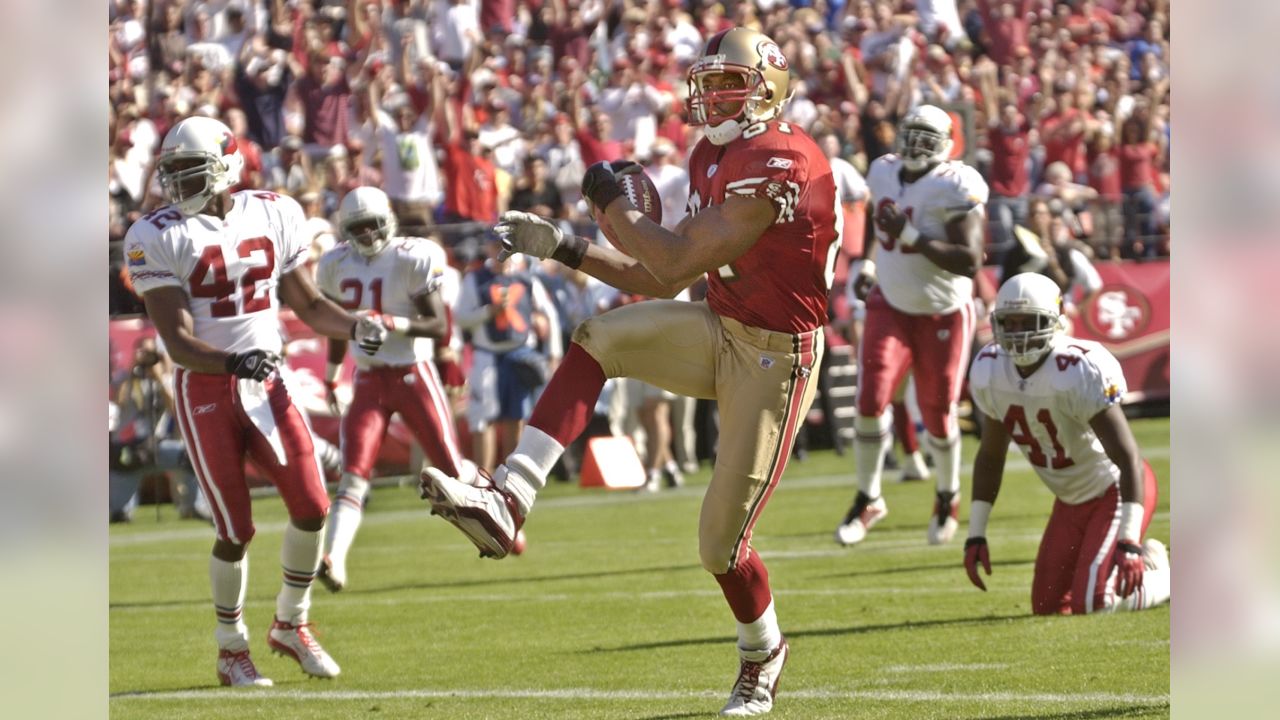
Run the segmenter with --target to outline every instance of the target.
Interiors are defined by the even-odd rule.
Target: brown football
[[[657,224],[662,223],[662,204],[656,187],[647,174],[642,172],[626,174],[619,181],[622,186],[625,198],[639,211]],[[618,239],[605,214],[597,208],[594,213],[594,217],[602,232],[613,246],[624,253],[631,254]]]

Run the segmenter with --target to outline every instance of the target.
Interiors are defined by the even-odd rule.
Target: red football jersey
[[[800,129],[782,120],[750,125],[738,139],[719,147],[703,139],[695,148],[689,162],[690,184],[689,213],[694,214],[706,207],[723,203],[728,195],[753,196],[771,200],[778,209],[775,221],[749,250],[733,262],[708,275],[708,301],[712,311],[754,327],[789,333],[807,332],[825,323],[828,293],[843,219],[829,162],[811,138]]]

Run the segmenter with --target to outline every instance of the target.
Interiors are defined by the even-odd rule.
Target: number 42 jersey
[[[243,191],[232,194],[232,206],[225,219],[203,213],[188,217],[168,206],[146,215],[132,225],[125,239],[125,255],[131,282],[139,295],[166,285],[183,289],[188,298],[196,337],[222,351],[237,352],[258,348],[280,353],[282,344],[278,314],[277,288],[280,278],[306,261],[309,244],[300,236],[304,215],[299,205],[291,198],[263,191]]]
[[[1127,388],[1119,362],[1099,343],[1060,336],[1045,361],[1030,377],[1022,378],[1008,354],[995,343],[985,346],[973,361],[969,377],[970,392],[977,407],[987,416],[1003,424],[1048,488],[1064,503],[1075,505],[1096,498],[1119,479],[1119,469],[1109,458],[1089,424],[1093,416],[1120,402]]]

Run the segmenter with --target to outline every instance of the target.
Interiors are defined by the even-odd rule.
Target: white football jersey
[[[392,239],[384,250],[371,258],[362,255],[349,243],[340,243],[321,257],[317,267],[317,284],[320,290],[350,311],[372,310],[385,314],[411,318],[420,315],[413,298],[439,290],[445,264],[445,253],[442,247],[432,241],[416,238],[398,237]],[[433,359],[433,343],[430,338],[409,336],[399,333],[390,333],[376,355],[370,356],[361,351],[352,352],[358,367],[414,364]]]
[[[867,211],[873,218],[883,203],[895,203],[921,235],[934,239],[945,239],[948,222],[987,202],[989,191],[986,183],[975,169],[959,161],[949,161],[938,164],[924,176],[904,186],[899,176],[904,164],[897,154],[888,154],[876,159],[869,169],[867,182],[872,198]],[[957,310],[972,299],[973,279],[943,270],[914,248],[905,251],[895,239],[876,226],[875,235],[878,242],[875,258],[879,288],[890,305],[903,312],[913,314],[942,314]]]
[[[970,393],[977,407],[985,414],[1004,425],[1045,484],[1063,502],[1074,505],[1096,498],[1119,479],[1119,469],[1108,457],[1088,422],[1100,412],[1120,402],[1127,388],[1119,363],[1100,343],[1059,336],[1045,363],[1028,378],[1022,378],[1007,353],[993,342],[982,349],[972,363],[969,378]]]
[[[176,208],[163,207],[141,218],[131,226],[125,240],[126,263],[134,289],[141,294],[165,286],[181,287],[188,296],[196,337],[218,349],[235,353],[256,348],[279,352],[282,346],[276,289],[282,276],[304,264],[310,247],[301,230],[305,216],[297,202],[286,196],[260,191],[243,191],[232,194],[232,207],[224,220],[204,213],[185,218]]]

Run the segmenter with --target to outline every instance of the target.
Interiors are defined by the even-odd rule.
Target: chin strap
[[[742,121],[734,120],[729,120],[714,126],[710,125],[705,126],[704,134],[708,141],[715,145],[720,146],[725,145],[737,138],[743,133],[744,125]]]

